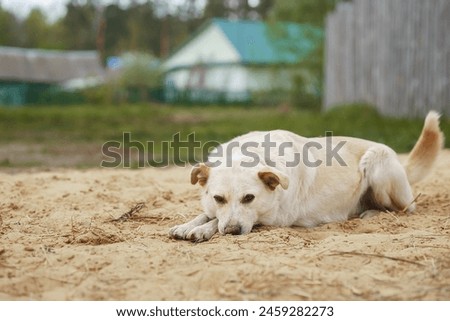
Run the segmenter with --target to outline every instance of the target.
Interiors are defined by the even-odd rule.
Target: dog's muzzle
[[[225,227],[224,232],[224,234],[240,235],[241,233],[241,226],[237,225],[233,225]]]

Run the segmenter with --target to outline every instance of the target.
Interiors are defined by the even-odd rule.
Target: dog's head
[[[225,167],[211,167],[202,163],[196,165],[191,172],[191,184],[199,183],[203,187],[202,204],[207,215],[218,219],[218,229],[221,234],[232,234],[236,235],[249,233],[254,225],[260,222],[267,222],[269,219],[274,207],[279,205],[276,199],[279,192],[283,189],[287,189],[289,185],[289,180],[287,176],[274,168],[262,166],[255,168],[243,168],[239,166]]]

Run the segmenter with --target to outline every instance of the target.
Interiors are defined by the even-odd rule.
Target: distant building
[[[101,82],[104,72],[98,54],[94,51],[63,51],[32,49],[5,47],[0,47],[0,105],[22,105],[32,103],[42,103],[55,92],[63,89],[68,90],[75,89]]]
[[[221,19],[213,19],[204,25],[183,45],[168,57],[162,66],[165,73],[165,99],[170,102],[182,100],[196,102],[243,102],[250,101],[262,93],[273,93],[286,92],[292,88],[292,78],[297,69],[292,67],[308,55],[322,40],[323,34],[322,30],[311,26],[292,23],[276,23],[272,24],[259,21],[233,21]]]

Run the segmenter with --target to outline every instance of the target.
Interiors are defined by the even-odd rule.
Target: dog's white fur
[[[385,145],[357,138],[343,137],[304,138],[288,131],[278,130],[267,132],[252,132],[236,138],[221,146],[222,150],[231,152],[217,157],[217,149],[208,159],[208,165],[203,163],[196,165],[191,172],[191,184],[199,183],[202,187],[202,204],[205,212],[188,223],[173,227],[169,233],[171,237],[196,241],[204,241],[210,239],[218,230],[220,234],[248,234],[256,224],[279,226],[299,226],[310,227],[325,223],[345,220],[355,217],[370,217],[382,210],[401,210],[414,211],[415,207],[411,185],[422,179],[429,171],[443,145],[443,135],[439,128],[439,115],[435,112],[431,112],[427,115],[421,135],[403,167],[392,149]],[[338,144],[343,144],[338,153],[346,165],[338,162],[337,158],[331,161],[326,159],[330,149],[325,148],[327,141],[337,148]],[[268,154],[262,145],[267,134],[276,145]],[[297,166],[286,166],[295,159],[296,155],[303,157]],[[288,148],[278,148],[281,144],[289,142]],[[322,162],[320,166],[310,166],[318,161]],[[242,148],[229,148],[232,143]],[[255,155],[259,161],[255,164],[249,164],[255,160]],[[271,163],[269,167],[267,155]]]

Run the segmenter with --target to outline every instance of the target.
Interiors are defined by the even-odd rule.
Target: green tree
[[[118,55],[127,51],[147,51],[155,55],[159,55],[160,51],[162,18],[158,17],[155,12],[154,5],[151,1],[144,3],[132,3],[128,8],[124,9],[115,4],[110,5],[104,10],[103,17],[106,25],[105,32],[105,50],[107,55]]]
[[[49,26],[44,15],[41,10],[37,9],[33,9],[28,16],[23,22],[22,26],[22,30],[25,36],[24,43],[24,47],[35,48],[48,48],[49,45],[48,40]]]
[[[292,91],[291,98],[292,103],[302,108],[314,108],[319,109],[322,104],[322,100],[324,77],[323,71],[324,69],[324,44],[325,34],[323,40],[317,43],[316,48],[305,58],[298,64],[294,79],[294,90]],[[288,21],[311,25],[317,27],[322,28],[324,33],[325,19],[328,13],[334,9],[337,3],[344,0],[305,0],[299,1],[281,0],[277,0],[270,15],[270,20],[275,21]]]
[[[344,0],[303,0],[299,1],[283,0],[276,0],[271,13],[271,18],[280,21],[288,21],[309,24],[320,27],[323,27],[325,23],[325,18],[328,13],[334,9],[337,3]]]
[[[153,55],[158,55],[160,51],[160,35],[161,21],[155,14],[152,3],[145,3],[141,4],[135,4],[130,6],[127,11],[128,18],[127,21],[128,32],[127,43],[127,49],[130,51],[150,51]]]
[[[86,3],[75,0],[71,0],[66,6],[67,10],[66,16],[62,18],[61,22],[63,30],[63,38],[67,48],[65,49],[78,50],[96,49],[96,43],[98,28],[98,19],[99,17],[97,9],[96,2],[92,0],[88,0]]]
[[[46,43],[46,47],[49,49],[53,49],[64,50],[70,48],[70,43],[69,45],[70,40],[66,38],[66,31],[65,27],[63,23],[63,18],[48,26],[48,33],[46,37],[47,39]]]
[[[7,46],[18,46],[21,40],[19,32],[19,24],[15,16],[11,13],[5,10],[0,7],[0,45]]]
[[[128,20],[127,11],[128,10],[120,8],[117,4],[111,4],[105,8],[103,14],[103,18],[105,21],[105,50],[106,56],[117,55],[126,50],[126,44],[129,32],[128,29],[127,18]]]
[[[204,12],[204,18],[227,18],[250,19],[263,19],[267,17],[272,7],[277,1],[271,0],[247,1],[249,0],[209,0],[206,5]]]
[[[137,90],[139,94],[139,101],[147,101],[149,97],[148,96],[149,91],[159,87],[161,83],[160,62],[154,56],[144,53],[129,53],[123,56],[123,70],[119,80],[119,86],[129,91]]]

